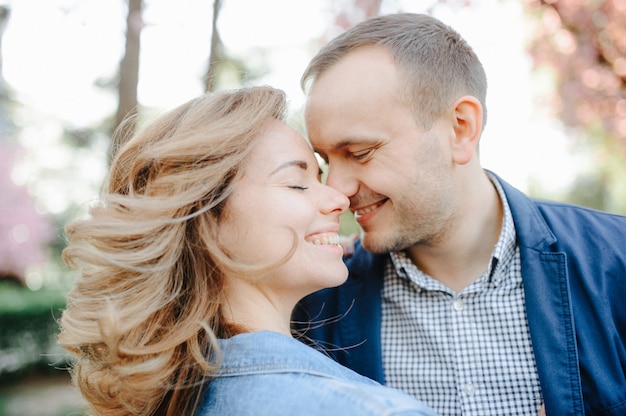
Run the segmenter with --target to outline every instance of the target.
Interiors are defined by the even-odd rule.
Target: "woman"
[[[432,415],[428,408],[411,398],[362,377],[290,337],[290,314],[297,301],[317,289],[339,285],[348,277],[338,242],[339,216],[349,207],[347,197],[320,183],[319,167],[307,142],[283,121],[287,109],[283,92],[267,87],[257,87],[204,96],[190,101],[155,120],[132,138],[116,155],[99,203],[90,209],[90,216],[67,226],[69,244],[63,254],[64,260],[82,272],[68,296],[58,342],[76,357],[72,375],[94,414],[118,415],[246,415],[391,414]]]

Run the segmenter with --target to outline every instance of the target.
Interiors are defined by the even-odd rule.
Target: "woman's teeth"
[[[339,235],[336,233],[323,233],[325,234],[316,235],[312,237],[306,239],[306,241],[312,244],[317,245],[339,245]]]

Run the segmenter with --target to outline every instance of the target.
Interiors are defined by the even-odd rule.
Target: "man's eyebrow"
[[[347,147],[354,145],[366,145],[374,143],[381,141],[377,138],[365,137],[351,137],[346,139],[345,139],[334,144],[332,147],[333,150],[340,150]]]
[[[353,139],[348,139],[335,143],[332,148],[336,150],[344,148],[358,142],[359,141],[351,140]]]
[[[280,166],[270,173],[270,176],[285,168],[291,167],[294,166],[298,167],[304,170],[308,170],[308,164],[306,161],[300,160],[294,160],[283,163]]]

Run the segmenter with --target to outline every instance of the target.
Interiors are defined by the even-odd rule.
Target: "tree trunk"
[[[117,150],[134,131],[135,125],[134,116],[137,110],[137,92],[139,76],[139,68],[140,36],[143,25],[142,18],[142,0],[128,0],[129,8],[128,7],[125,53],[120,65],[119,91],[119,101],[114,124],[112,129],[113,133],[120,129],[114,136],[110,153],[111,160],[113,158]]]
[[[215,87],[215,81],[216,67],[217,63],[223,59],[222,44],[217,27],[218,16],[221,6],[221,0],[214,0],[213,7],[212,30],[211,45],[208,68],[205,77],[205,92],[212,92]]]

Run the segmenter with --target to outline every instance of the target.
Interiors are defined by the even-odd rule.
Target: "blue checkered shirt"
[[[490,265],[484,274],[460,292],[455,292],[418,269],[404,252],[392,252],[385,268],[382,313],[382,336],[383,366],[387,385],[404,391],[424,401],[442,416],[462,415],[467,416],[537,416],[542,398],[526,316],[519,252],[513,219],[504,193],[496,179],[492,178],[503,204],[504,214],[501,234],[492,254]]]

